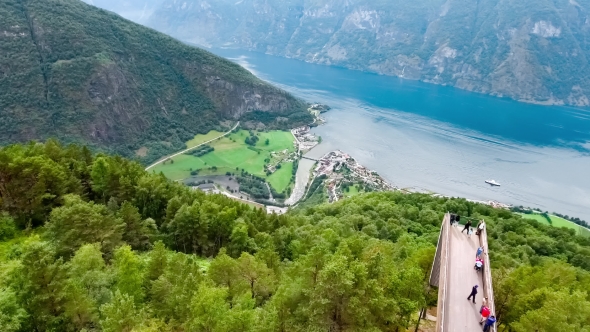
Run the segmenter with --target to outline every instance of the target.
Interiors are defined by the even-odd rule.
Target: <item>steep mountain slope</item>
[[[261,121],[270,127],[284,127],[309,122],[310,118],[303,103],[285,92],[263,82],[241,67],[202,50],[185,45],[167,36],[76,0],[2,0],[0,4],[0,127],[0,144],[53,137],[66,141],[87,143],[95,147],[129,155],[136,153],[147,161],[179,148],[193,135],[229,125],[227,121],[241,119],[259,127]]]
[[[402,0],[398,1],[376,0],[242,0],[203,0],[187,1],[165,0],[160,9],[155,11],[148,23],[152,27],[184,40],[211,46],[245,48],[322,64],[341,66],[441,84],[450,84],[464,89],[538,103],[586,106],[590,105],[590,84],[588,59],[590,55],[590,0]]]

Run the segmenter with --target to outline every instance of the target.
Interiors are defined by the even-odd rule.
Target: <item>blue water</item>
[[[334,108],[325,115],[329,123],[316,129],[324,142],[312,154],[320,155],[329,150],[338,148],[352,154],[361,163],[377,171],[395,185],[481,200],[496,200],[506,203],[537,207],[590,220],[590,110],[570,107],[534,105],[470,92],[454,88],[339,68],[311,64],[296,60],[237,50],[213,50],[218,54],[240,63],[261,78],[277,85],[308,101],[325,103]],[[482,182],[490,177],[503,184],[501,188],[491,188]]]

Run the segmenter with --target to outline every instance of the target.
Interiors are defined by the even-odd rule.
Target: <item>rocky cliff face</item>
[[[260,80],[238,65],[203,50],[185,45],[167,36],[123,19],[116,15],[87,5],[76,0],[8,0],[0,3],[0,91],[0,144],[53,137],[72,142],[82,142],[95,147],[131,156],[140,149],[146,161],[183,147],[184,142],[196,134],[215,129],[224,130],[220,124],[247,116],[249,122],[256,126],[287,127],[308,123],[312,120],[303,102],[286,93]]]
[[[240,1],[218,0],[165,0],[147,22],[150,26],[184,40],[209,46],[242,48],[295,58],[316,63],[341,66],[441,84],[448,84],[464,89],[536,103],[589,106],[590,86],[588,59],[590,55],[590,2],[577,0],[523,0],[519,1],[505,0],[492,1],[474,0],[404,0],[396,1],[374,0],[244,0]]]

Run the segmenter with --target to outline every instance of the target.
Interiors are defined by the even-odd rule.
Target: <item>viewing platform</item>
[[[430,284],[438,288],[438,299],[436,332],[450,332],[481,331],[483,326],[479,324],[481,318],[480,311],[483,298],[488,297],[488,307],[491,313],[495,314],[493,290],[487,239],[487,231],[485,227],[478,236],[474,233],[470,236],[463,232],[464,225],[451,226],[450,219],[448,212],[443,219],[436,252],[430,277]],[[484,250],[482,256],[484,263],[482,271],[477,272],[474,268],[477,249],[480,245]],[[474,285],[479,285],[475,303],[467,299]],[[495,324],[489,331],[496,332]]]

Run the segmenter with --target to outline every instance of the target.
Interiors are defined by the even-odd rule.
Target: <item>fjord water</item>
[[[479,200],[495,200],[505,203],[542,208],[590,220],[590,109],[534,105],[461,90],[449,87],[333,67],[310,64],[296,60],[237,50],[212,50],[217,54],[231,59],[244,66],[263,79],[277,85],[306,100],[328,104],[333,109],[324,115],[328,123],[313,130],[323,138],[323,143],[309,154],[318,157],[331,150],[340,149],[352,155],[362,164],[378,172],[393,184],[402,187]],[[491,187],[483,182],[488,179],[494,179],[501,183],[502,187]]]

